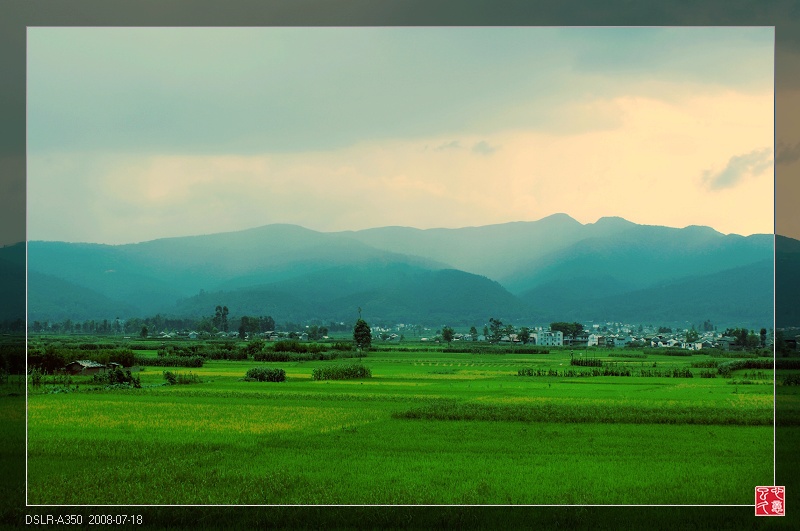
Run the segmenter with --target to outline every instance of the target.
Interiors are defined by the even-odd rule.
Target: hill
[[[28,242],[29,314],[44,319],[98,319],[162,314],[178,317],[208,316],[218,304],[228,305],[232,315],[272,315],[277,321],[351,320],[357,307],[381,322],[417,322],[433,325],[481,325],[491,317],[522,324],[546,323],[552,320],[576,320],[692,322],[710,319],[716,323],[768,326],[772,321],[772,283],[773,235],[726,236],[708,227],[674,228],[640,225],[618,218],[602,218],[595,223],[581,224],[563,213],[535,221],[453,229],[420,229],[397,227],[326,233],[280,223],[237,232],[163,239],[128,245],[110,245],[55,242]],[[794,265],[800,251],[787,243],[787,254],[779,259]],[[15,263],[10,249],[0,249],[0,266]]]

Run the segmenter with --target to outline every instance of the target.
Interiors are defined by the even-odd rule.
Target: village
[[[698,351],[704,349],[739,350],[750,348],[771,348],[774,343],[773,330],[763,328],[758,332],[741,328],[718,331],[714,329],[699,331],[694,328],[672,328],[610,322],[602,324],[592,323],[577,324],[583,329],[572,336],[550,326],[520,327],[513,333],[503,333],[496,342],[488,332],[488,325],[480,334],[474,327],[469,331],[456,331],[453,335],[451,342],[476,342],[510,344],[525,344],[535,346],[582,348],[610,348],[639,347],[682,349]],[[242,338],[240,332],[234,331],[197,332],[193,330],[163,331],[151,337],[164,340],[179,339],[261,339],[267,341],[290,339],[305,341],[340,339],[340,334],[328,334],[328,328],[310,325],[298,326],[296,330],[288,331],[247,332]],[[392,326],[371,326],[373,341],[394,342],[414,341],[438,343],[447,342],[442,336],[442,330],[418,325],[400,323]],[[796,347],[796,340],[791,338],[787,342],[793,351]],[[527,330],[528,337],[522,337]],[[740,335],[743,330],[747,335]]]

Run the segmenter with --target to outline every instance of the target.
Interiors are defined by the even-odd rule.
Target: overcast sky
[[[773,232],[773,28],[28,28],[28,239],[120,243],[244,229],[274,223],[292,223],[323,232],[395,225],[423,228],[472,226],[538,219],[561,211],[586,224],[605,216],[620,216],[637,223],[673,226],[708,225],[724,233],[748,234]]]

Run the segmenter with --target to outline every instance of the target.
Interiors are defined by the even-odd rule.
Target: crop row
[[[406,419],[456,421],[496,421],[529,422],[660,424],[683,424],[764,425],[772,424],[771,409],[767,407],[743,411],[735,408],[707,408],[695,406],[678,406],[662,407],[639,405],[625,405],[625,407],[612,403],[598,405],[542,403],[526,404],[489,404],[441,400],[393,414],[393,418]]]

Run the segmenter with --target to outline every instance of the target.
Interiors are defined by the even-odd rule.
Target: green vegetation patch
[[[282,382],[286,381],[286,374],[284,369],[274,368],[256,367],[248,370],[244,379],[246,381],[273,382]]]
[[[198,383],[203,383],[199,376],[190,372],[188,374],[180,373],[178,372],[174,373],[170,371],[164,371],[163,375],[168,385],[182,385]]]
[[[327,367],[323,367],[315,368],[312,372],[312,380],[342,380],[347,379],[370,378],[372,375],[369,368],[361,364],[349,364],[345,365],[338,365]]]
[[[434,401],[425,405],[394,413],[393,418],[453,421],[493,421],[530,422],[590,423],[663,424],[742,425],[772,425],[771,410],[762,408],[756,409],[733,408],[712,410],[702,407],[672,404],[664,407],[628,404],[623,407],[615,403],[586,405],[578,403],[571,405],[555,403],[509,404],[488,404],[469,402],[444,401]]]

